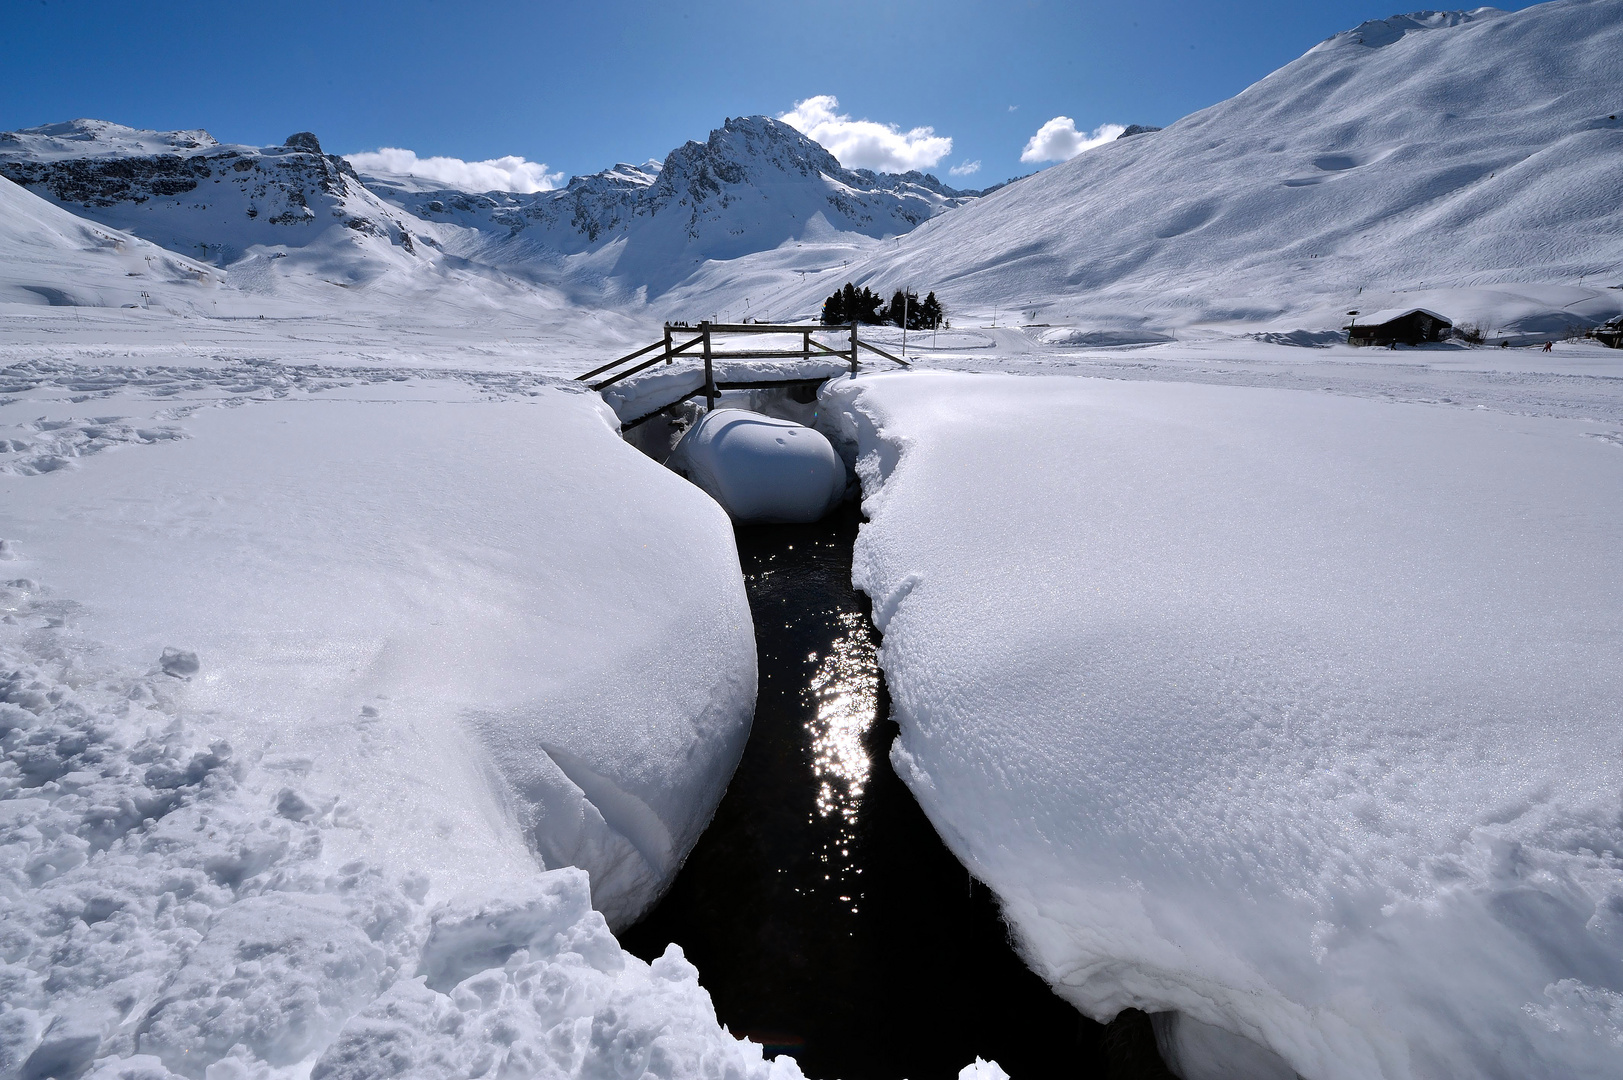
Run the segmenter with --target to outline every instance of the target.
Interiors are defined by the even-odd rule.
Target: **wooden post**
[[[810,355],[810,346],[811,330],[806,330],[803,334],[803,346],[802,357],[804,361],[809,361]]]
[[[715,385],[713,369],[711,334],[708,323],[702,322],[702,351],[705,368],[705,392],[708,411],[714,411],[717,394]]]
[[[858,325],[854,320],[851,324],[850,339],[850,370],[852,375],[856,375],[858,370]]]
[[[672,354],[672,338],[671,329],[668,323],[664,326],[664,356],[666,364],[669,365],[673,363]]]

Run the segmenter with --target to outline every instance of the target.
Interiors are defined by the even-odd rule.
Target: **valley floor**
[[[708,498],[618,441],[603,405],[566,380],[644,342],[637,326],[580,317],[546,326],[405,324],[374,317],[216,320],[112,309],[10,308],[0,313],[1,896],[0,1075],[119,1078],[440,1075],[795,1077],[799,1068],[723,1031],[692,967],[675,952],[649,966],[620,950],[608,927],[632,921],[670,880],[723,791],[748,731],[756,659],[729,524]],[[1533,349],[1291,347],[1244,338],[1096,349],[1041,344],[1042,329],[985,326],[908,338],[922,373],[860,378],[824,397],[862,460],[867,514],[856,574],[873,600],[902,731],[893,760],[954,852],[999,892],[1032,965],[1095,1016],[1132,1004],[1190,1018],[1166,1040],[1190,1080],[1256,1046],[1307,1077],[1601,1075],[1623,1041],[1623,837],[1617,835],[1623,648],[1615,559],[1623,529],[1623,353],[1580,342]],[[1503,936],[1501,968],[1469,976],[1470,928]],[[1441,984],[1391,974],[1393,951],[1442,970]],[[1498,1060],[1470,1045],[1486,1024],[1506,1033]],[[953,681],[988,657],[1001,661],[976,687]],[[1109,610],[1078,601],[1090,585],[1116,595]]]

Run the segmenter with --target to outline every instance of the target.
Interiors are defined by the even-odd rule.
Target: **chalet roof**
[[[1373,327],[1380,326],[1415,313],[1423,313],[1443,324],[1452,325],[1451,319],[1428,309],[1414,307],[1399,309],[1387,309],[1366,313],[1353,317],[1353,326],[1362,327]]]

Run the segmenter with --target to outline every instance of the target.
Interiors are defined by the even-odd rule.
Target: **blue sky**
[[[566,175],[659,156],[736,115],[788,113],[798,102],[832,96],[803,110],[830,139],[863,134],[837,118],[934,131],[865,152],[921,164],[961,187],[979,186],[1040,167],[1020,154],[1043,125],[1063,115],[1085,134],[1108,124],[1164,124],[1232,95],[1338,30],[1398,12],[1399,0],[1246,0],[1225,4],[1162,0],[1115,3],[995,0],[648,3],[632,1],[455,3],[278,0],[276,4],[76,0],[4,0],[7,72],[0,84],[0,131],[85,116],[150,128],[205,128],[224,141],[268,145],[299,129],[315,131],[330,152],[350,153],[391,146],[472,161],[516,155]]]

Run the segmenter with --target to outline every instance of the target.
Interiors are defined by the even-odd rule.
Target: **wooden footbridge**
[[[702,383],[698,367],[686,367],[648,388],[649,393],[616,393],[622,402],[611,401],[622,420],[622,429],[629,429],[682,402],[702,395],[712,410],[722,390],[815,388],[837,374],[858,372],[860,351],[866,350],[903,367],[911,366],[906,360],[858,337],[858,324],[824,325],[700,322],[695,325],[666,322],[662,339],[576,377],[597,392],[624,383],[623,391],[667,373],[649,371],[677,360],[703,360]],[[789,335],[799,338],[799,347],[718,349],[718,337]],[[838,334],[841,347],[832,347],[813,335]]]

